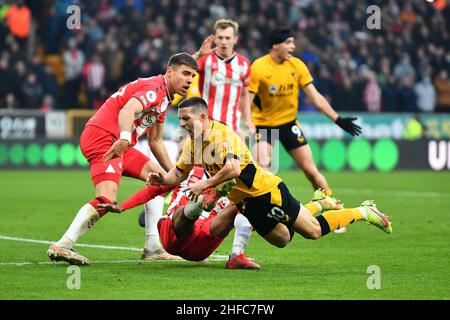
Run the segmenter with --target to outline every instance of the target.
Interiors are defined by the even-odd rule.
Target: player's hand
[[[99,203],[97,206],[98,209],[102,209],[106,211],[104,212],[109,212],[120,213],[126,210],[119,204],[105,203]]]
[[[157,186],[164,184],[164,175],[161,173],[150,172],[147,177],[146,182],[147,185],[150,186],[152,185]]]
[[[126,150],[129,146],[129,144],[127,140],[120,139],[116,141],[115,141],[108,151],[107,151],[103,157],[105,163],[106,163],[112,159],[115,158],[122,156],[122,155]]]
[[[361,127],[354,123],[354,121],[358,118],[354,117],[343,118],[339,116],[336,120],[335,123],[339,126],[344,130],[349,133],[353,136],[357,136],[362,133],[361,128]]]
[[[246,121],[246,124],[248,132],[251,135],[255,135],[256,131],[256,128],[252,122],[253,121]]]
[[[197,52],[196,55],[196,59],[202,58],[201,57],[209,54],[213,51],[212,46],[212,44],[214,40],[214,35],[209,35],[203,42],[200,48]]]
[[[198,197],[199,196],[205,191],[207,187],[206,184],[207,182],[204,180],[200,180],[195,183],[192,183],[182,190],[182,192],[185,192],[186,196],[192,200],[195,201],[197,201]]]

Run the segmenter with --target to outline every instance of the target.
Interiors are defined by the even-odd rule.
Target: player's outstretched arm
[[[303,88],[303,89],[307,96],[309,97],[319,110],[344,130],[351,134],[351,135],[356,136],[361,133],[361,127],[353,122],[358,118],[354,117],[344,118],[340,117],[338,113],[334,110],[325,98],[320,94],[312,83]]]
[[[119,204],[98,204],[97,207],[100,208],[105,209],[106,212],[111,212],[120,213],[122,212],[143,204],[153,199],[157,196],[167,192],[167,188],[163,188],[159,186],[147,186],[137,192],[124,201]]]
[[[167,174],[157,173],[152,172],[148,174],[148,176],[146,180],[147,185],[152,186],[160,186],[162,185],[173,186],[177,185],[183,181],[188,177],[188,172],[187,174],[183,172],[176,167],[173,167]]]
[[[241,173],[240,162],[239,160],[229,157],[226,161],[224,166],[218,171],[216,175],[206,180],[200,180],[195,183],[188,186],[184,191],[191,191],[194,195],[198,195],[202,194],[205,190],[209,188],[214,187],[226,181],[239,177],[240,173]]]
[[[169,156],[163,140],[164,123],[157,122],[153,128],[148,132],[147,137],[148,143],[151,150],[161,166],[163,167],[165,171],[168,171],[174,167],[174,165]]]
[[[245,123],[249,133],[250,134],[252,135],[256,133],[256,129],[252,121],[251,114],[251,103],[253,102],[254,94],[251,95],[253,95],[251,101],[250,100],[250,93],[248,87],[244,87],[242,90],[241,95],[239,101],[239,106],[241,111],[244,118]]]

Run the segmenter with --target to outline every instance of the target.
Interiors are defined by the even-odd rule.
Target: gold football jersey
[[[306,65],[300,59],[293,57],[289,60],[285,61],[281,64],[276,64],[268,54],[254,61],[251,67],[251,72],[249,92],[256,94],[252,105],[252,117],[253,123],[257,126],[268,126],[272,127],[279,126],[294,121],[298,112],[298,108],[299,90],[314,81]]]
[[[186,173],[190,171],[194,165],[201,165],[212,176],[216,175],[224,165],[227,158],[234,158],[240,160],[241,174],[237,179],[237,183],[228,197],[235,204],[241,203],[244,199],[261,195],[270,192],[283,180],[260,167],[253,159],[249,150],[242,140],[232,129],[225,125],[214,121],[210,121],[210,129],[208,137],[203,139],[203,143],[187,138],[184,143],[181,155],[176,165],[179,170]]]

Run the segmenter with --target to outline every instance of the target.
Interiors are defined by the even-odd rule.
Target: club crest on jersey
[[[146,127],[152,127],[156,120],[156,115],[154,114],[148,114],[143,117],[141,126]]]
[[[278,91],[278,87],[275,85],[270,85],[269,87],[269,91],[272,95],[273,94]]]
[[[229,145],[227,141],[224,141],[222,144],[223,149],[222,152],[230,152],[232,149],[230,145]]]

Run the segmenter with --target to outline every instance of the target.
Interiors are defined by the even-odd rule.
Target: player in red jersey
[[[229,205],[229,200],[225,197],[235,184],[230,181],[213,190],[209,190],[195,202],[190,200],[183,191],[187,186],[205,178],[204,168],[194,166],[187,179],[177,186],[173,191],[171,201],[166,213],[158,222],[158,228],[162,244],[165,250],[170,253],[191,261],[203,261],[214,252],[233,228],[235,219],[241,215],[236,216],[236,207]],[[105,210],[119,213],[144,203],[153,198],[163,191],[160,186],[147,186],[120,204],[99,204],[98,206]],[[242,251],[235,258],[227,261],[226,267],[230,269],[260,269],[260,265],[250,260]],[[252,230],[251,226],[244,231],[246,240],[243,246],[243,251],[248,241]],[[214,207],[213,211],[207,209]]]
[[[173,165],[169,158],[162,139],[165,115],[168,107],[174,94],[186,95],[188,89],[193,80],[198,65],[195,59],[187,53],[179,53],[170,57],[167,69],[165,74],[147,78],[140,78],[123,86],[109,98],[91,119],[87,122],[80,139],[80,147],[84,155],[90,164],[91,176],[96,192],[95,197],[80,209],[69,228],[59,241],[50,246],[47,253],[51,260],[62,260],[71,264],[86,265],[90,264],[89,260],[73,250],[74,243],[106,212],[96,206],[100,203],[115,203],[122,175],[145,180],[150,172],[158,172],[162,173],[171,169]],[[132,146],[136,144],[137,137],[147,134],[149,145],[159,164],[152,162],[144,155]]]

